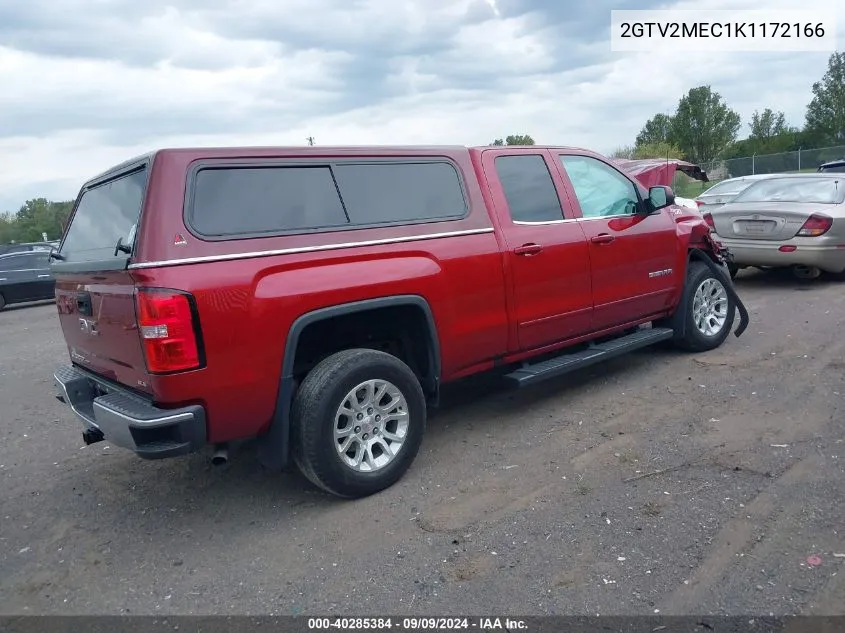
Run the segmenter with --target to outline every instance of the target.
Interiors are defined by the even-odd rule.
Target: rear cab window
[[[409,157],[392,160],[369,161],[357,159],[337,161],[316,160],[298,164],[235,165],[202,163],[195,168],[185,212],[186,226],[201,239],[216,240],[352,229],[462,219],[469,211],[461,179],[455,167],[445,159],[422,160]]]
[[[120,270],[126,267],[134,243],[147,184],[148,167],[144,164],[110,178],[84,187],[70,219],[70,223],[58,250],[60,256],[53,266],[58,269]]]

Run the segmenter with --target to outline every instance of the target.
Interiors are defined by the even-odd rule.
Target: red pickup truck
[[[60,398],[81,419],[87,444],[105,439],[150,460],[181,455],[213,445],[221,462],[231,441],[257,437],[259,458],[268,469],[284,469],[293,461],[315,485],[342,497],[360,497],[384,489],[400,479],[419,451],[428,408],[436,405],[442,384],[495,368],[511,386],[527,386],[648,345],[666,342],[691,351],[706,351],[723,344],[739,311],[738,337],[749,320],[726,271],[726,253],[698,216],[673,205],[672,190],[658,186],[647,190],[601,155],[572,147],[526,147],[423,147],[162,149],[119,165],[83,185],[59,249],[52,254],[59,319],[72,362],[54,372]]]

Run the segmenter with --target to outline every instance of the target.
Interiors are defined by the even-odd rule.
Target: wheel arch
[[[303,334],[309,326],[334,319],[371,311],[407,307],[418,309],[425,323],[427,339],[425,347],[430,372],[420,377],[424,391],[430,404],[436,404],[439,398],[441,367],[440,344],[436,324],[431,306],[425,298],[419,295],[410,294],[380,297],[316,309],[299,316],[290,327],[285,342],[275,409],[269,429],[260,440],[258,454],[260,462],[269,470],[284,470],[290,461],[291,422],[290,417],[295,385],[294,365],[299,344]]]

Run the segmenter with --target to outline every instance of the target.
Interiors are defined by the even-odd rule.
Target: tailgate
[[[149,392],[144,350],[139,333],[134,297],[135,283],[127,267],[136,246],[135,239],[145,196],[149,163],[144,161],[128,166],[123,166],[85,185],[82,190],[51,268],[56,281],[56,297],[61,327],[73,363],[132,389]]]
[[[57,276],[56,295],[60,324],[72,362],[113,381],[138,390],[149,392],[148,379],[143,348],[138,329],[134,299],[134,282],[127,271],[95,274],[61,274]]]

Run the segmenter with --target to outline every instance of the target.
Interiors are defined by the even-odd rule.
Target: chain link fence
[[[819,165],[829,161],[845,158],[845,146],[835,146],[833,147],[760,155],[717,161],[702,165],[702,169],[707,173],[709,180],[714,181],[747,175],[805,171],[815,171]]]
[[[673,188],[678,196],[693,198],[716,183],[724,179],[748,175],[806,171],[814,172],[822,163],[845,158],[845,145],[831,147],[761,155],[714,161],[700,165],[707,175],[709,182],[705,183],[691,179],[680,172],[676,172]]]

